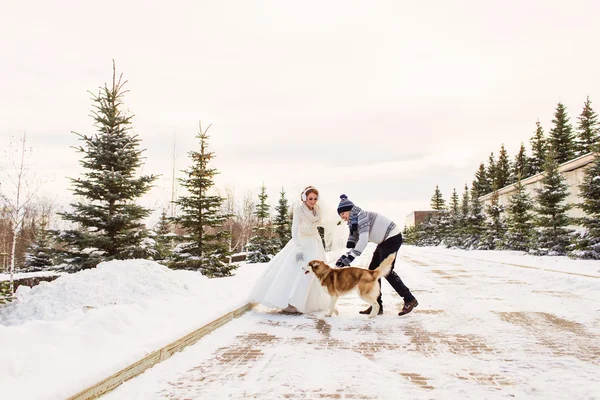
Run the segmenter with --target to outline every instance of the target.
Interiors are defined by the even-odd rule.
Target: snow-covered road
[[[408,316],[398,317],[397,312],[403,303],[383,280],[385,314],[370,321],[357,313],[365,304],[353,294],[343,298],[338,305],[340,316],[325,319],[322,313],[298,316],[286,315],[259,307],[205,337],[196,344],[102,397],[106,399],[201,399],[248,398],[433,399],[471,398],[476,399],[516,398],[563,399],[600,399],[600,276],[597,271],[575,274],[559,266],[541,268],[509,265],[475,259],[432,249],[402,246],[395,269],[419,301],[419,307]],[[364,266],[371,256],[367,253],[357,261]]]

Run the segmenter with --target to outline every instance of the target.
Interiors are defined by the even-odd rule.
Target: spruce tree
[[[517,179],[515,191],[511,196],[507,208],[507,230],[505,244],[506,248],[512,250],[528,251],[531,247],[531,244],[534,236],[533,223],[533,216],[530,211],[533,206],[532,201],[521,182],[521,179]]]
[[[41,271],[55,265],[53,260],[56,253],[54,249],[51,246],[50,234],[46,228],[46,223],[42,223],[35,234],[34,241],[29,245],[25,255],[25,260],[24,265],[28,271]]]
[[[448,216],[446,212],[446,205],[439,187],[436,184],[436,188],[432,196],[430,205],[433,210],[438,212],[430,219],[431,227],[427,227],[433,229],[433,242],[428,245],[438,245],[445,239],[449,229],[449,223]]]
[[[461,210],[459,197],[455,188],[453,191],[450,199],[449,212],[449,229],[446,235],[446,245],[449,247],[459,247],[460,245],[461,214]]]
[[[463,248],[467,240],[470,214],[470,202],[469,189],[467,183],[465,185],[461,201],[460,217],[459,234],[459,241],[458,246]]]
[[[491,192],[492,188],[490,180],[486,171],[485,164],[481,162],[479,168],[475,175],[475,179],[472,186],[480,196],[484,195]]]
[[[488,158],[487,174],[488,180],[490,184],[491,191],[498,189],[498,185],[497,178],[498,180],[497,170],[497,166],[495,158],[493,151]]]
[[[402,232],[403,242],[404,244],[415,245],[416,245],[416,233],[415,235],[416,230],[414,226],[405,226]]]
[[[276,241],[273,237],[273,232],[270,219],[270,207],[267,201],[268,197],[264,183],[258,196],[259,201],[256,205],[254,213],[257,220],[257,225],[253,227],[252,231],[253,235],[250,240],[247,246],[247,261],[250,263],[260,263],[267,262],[275,255],[279,248]]]
[[[564,202],[568,194],[568,187],[563,176],[558,171],[558,162],[556,157],[551,150],[546,159],[544,175],[541,189],[536,189],[536,209],[535,226],[537,231],[536,248],[533,253],[539,255],[565,255],[570,241],[571,230],[566,227],[572,222],[566,212],[573,206]]]
[[[416,246],[436,246],[440,244],[440,233],[439,218],[430,215],[427,219],[419,224],[416,228],[415,237],[416,235]]]
[[[445,200],[444,200],[441,192],[438,185],[436,185],[436,188],[431,198],[431,202],[430,205],[432,209],[437,211],[441,211],[445,209]]]
[[[266,187],[263,183],[260,189],[260,193],[258,194],[259,202],[256,204],[254,214],[257,220],[259,225],[264,225],[266,221],[270,216],[270,207],[267,202],[268,196],[266,192]]]
[[[485,216],[483,213],[483,207],[479,199],[479,195],[475,186],[473,186],[470,195],[470,212],[467,229],[467,238],[465,243],[465,247],[468,248],[478,249],[481,245],[482,238],[485,228]]]
[[[281,249],[287,244],[291,237],[291,222],[289,216],[289,208],[288,201],[285,196],[284,188],[282,188],[279,199],[278,204],[275,209],[276,215],[273,224],[275,233],[279,242],[279,249]]]
[[[167,210],[163,209],[159,220],[154,228],[156,245],[155,246],[155,253],[154,260],[161,261],[168,260],[172,253],[175,234],[171,232],[171,222],[167,214]]]
[[[414,230],[412,234],[414,238],[414,242],[413,244],[417,246],[424,246],[428,245],[424,243],[424,239],[430,238],[425,227],[425,223],[429,220],[422,222],[415,226],[414,225]]]
[[[600,259],[600,144],[592,148],[596,150],[594,159],[590,166],[586,169],[582,183],[579,186],[580,194],[583,200],[579,207],[585,212],[585,216],[581,222],[585,230],[577,244],[577,251],[572,254],[578,258],[591,259]]]
[[[174,202],[180,209],[180,214],[171,219],[180,227],[184,229],[187,234],[177,239],[182,242],[176,249],[172,262],[169,264],[170,268],[196,270],[209,277],[218,277],[229,276],[236,265],[224,263],[230,255],[229,244],[229,231],[222,227],[228,216],[220,211],[224,200],[221,196],[213,194],[214,178],[218,173],[216,169],[208,166],[216,155],[209,151],[207,132],[211,125],[203,131],[200,122],[199,133],[195,136],[199,141],[199,151],[189,151],[189,156],[192,161],[192,165],[182,172],[186,175],[178,180],[186,190],[188,194],[180,197]]]
[[[98,133],[89,136],[76,133],[84,144],[77,149],[84,156],[80,163],[85,170],[82,178],[71,179],[74,189],[74,194],[81,200],[71,205],[74,211],[60,214],[65,220],[76,224],[78,228],[60,233],[59,237],[66,248],[66,261],[71,269],[93,268],[98,262],[106,260],[145,257],[140,251],[140,246],[146,235],[142,219],[149,215],[150,210],[135,204],[135,200],[148,191],[156,177],[152,175],[136,177],[136,173],[142,165],[142,154],[144,150],[139,149],[140,139],[130,131],[133,115],[127,113],[123,98],[127,91],[123,89],[127,81],[122,82],[122,75],[117,79],[113,61],[113,76],[112,85],[101,88],[98,95],[92,94],[94,103],[93,116]]]
[[[499,204],[499,196],[497,191],[493,191],[491,198],[491,204],[485,207],[485,212],[489,217],[489,221],[486,225],[482,240],[479,248],[489,250],[502,249],[505,238],[506,230],[506,226],[503,215],[505,207]]]
[[[569,122],[569,118],[567,114],[566,108],[563,104],[559,102],[552,121],[554,123],[554,127],[550,131],[548,140],[550,147],[554,153],[557,161],[558,165],[573,159],[575,156],[575,142],[572,127]]]
[[[546,139],[544,135],[543,129],[538,119],[536,123],[536,130],[534,136],[530,140],[532,155],[530,159],[529,158],[530,175],[523,175],[522,177],[532,176],[537,174],[543,172],[547,152],[548,144]]]
[[[512,168],[511,175],[509,182],[511,184],[515,183],[520,179],[530,176],[529,167],[529,160],[526,153],[525,145],[522,142],[518,153],[515,158]]]
[[[459,216],[460,214],[460,207],[459,198],[456,189],[454,188],[451,196],[450,203],[450,211],[451,215],[455,216]]]
[[[578,118],[579,122],[577,132],[577,136],[575,145],[576,149],[576,155],[579,156],[592,152],[595,144],[599,143],[600,137],[598,125],[597,116],[591,106],[591,102],[588,95],[581,114]]]
[[[509,157],[507,151],[502,143],[501,147],[498,160],[496,164],[496,177],[495,181],[496,185],[496,190],[500,189],[506,186],[510,183],[511,167]]]

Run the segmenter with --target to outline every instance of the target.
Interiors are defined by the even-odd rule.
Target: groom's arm
[[[358,239],[354,248],[351,249],[336,262],[336,265],[341,267],[348,266],[353,262],[356,257],[360,256],[368,244],[369,240],[370,225],[368,216],[362,211],[358,216]]]

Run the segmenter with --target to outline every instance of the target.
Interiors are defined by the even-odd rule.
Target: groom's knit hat
[[[348,198],[345,194],[341,194],[343,195],[340,195],[340,200],[341,199],[337,209],[338,214],[340,214],[346,211],[350,211],[354,207],[354,203],[348,199]]]

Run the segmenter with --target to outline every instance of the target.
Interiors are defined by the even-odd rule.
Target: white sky
[[[307,184],[319,187],[326,202],[336,205],[339,194],[346,193],[358,206],[385,214],[403,225],[406,215],[416,209],[427,209],[437,183],[447,200],[455,187],[461,195],[465,183],[470,184],[477,166],[504,143],[512,158],[523,140],[527,145],[538,118],[547,132],[557,101],[563,101],[574,124],[588,94],[596,111],[600,111],[599,58],[596,51],[600,28],[597,22],[600,6],[595,1],[453,1],[408,2],[304,1],[219,1],[152,1],[54,2],[9,0],[2,3],[0,15],[0,75],[0,148],[6,147],[10,136],[25,131],[35,152],[36,165],[50,183],[41,191],[65,203],[71,198],[66,176],[77,177],[79,155],[70,147],[79,144],[72,131],[93,134],[90,93],[112,79],[112,58],[128,82],[126,100],[148,159],[143,172],[164,175],[143,204],[160,208],[169,201],[173,138],[176,142],[176,167],[183,170],[190,164],[186,154],[197,145],[198,121],[212,125],[210,146],[217,156],[213,166],[221,172],[216,182],[220,188],[233,187],[239,200],[248,190],[256,193],[264,181],[273,205],[282,186],[292,201]]]

